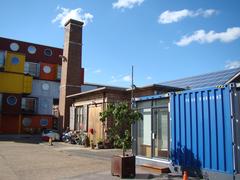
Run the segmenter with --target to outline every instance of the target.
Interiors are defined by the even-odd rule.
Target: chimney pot
[[[70,19],[64,24],[65,28],[69,23],[74,24],[79,26],[83,26],[85,24],[83,22],[72,19]]]

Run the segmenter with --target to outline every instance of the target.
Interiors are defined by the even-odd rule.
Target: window
[[[5,52],[4,51],[0,51],[0,68],[4,66],[5,56]]]
[[[44,51],[44,55],[48,56],[52,56],[52,54],[53,54],[51,49],[45,49]]]
[[[48,83],[42,83],[42,90],[47,91],[48,91],[50,87]]]
[[[7,98],[7,102],[8,104],[13,106],[14,105],[17,103],[17,98],[14,96],[10,96]]]
[[[35,113],[36,111],[37,100],[36,98],[28,97],[24,97],[23,96],[22,101],[21,107],[23,112],[26,113]]]
[[[35,46],[31,45],[28,47],[28,52],[31,54],[35,54],[36,52],[37,51]]]
[[[29,74],[35,77],[39,77],[39,64],[31,62],[25,62],[24,68],[24,72],[25,74]]]
[[[58,65],[57,72],[57,79],[61,79],[61,70],[62,66],[60,65]]]
[[[22,125],[25,127],[29,127],[31,125],[32,121],[32,119],[30,118],[25,118],[27,117],[23,118]]]
[[[14,66],[15,65],[19,64],[20,61],[19,58],[14,56],[14,57],[11,58],[11,62]]]
[[[75,108],[75,122],[74,125],[75,123],[74,127],[75,125],[74,129],[76,130],[80,130],[87,131],[87,106],[79,106]]]
[[[47,74],[51,73],[51,67],[49,66],[44,66],[43,68],[43,72]]]
[[[40,119],[40,126],[44,127],[48,125],[48,119]]]
[[[19,49],[19,45],[16,43],[14,42],[10,44],[10,49],[13,51],[18,51]]]

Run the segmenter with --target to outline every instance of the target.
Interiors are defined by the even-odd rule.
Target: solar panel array
[[[236,69],[225,70],[217,72],[210,73],[196,76],[184,78],[176,80],[159,83],[161,85],[176,87],[187,89],[193,89],[205,87],[210,87],[214,86],[223,85],[225,84],[232,78],[237,74],[240,72],[240,68],[234,68]]]

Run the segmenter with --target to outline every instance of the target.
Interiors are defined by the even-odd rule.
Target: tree
[[[105,123],[107,119],[112,121],[110,126],[107,130],[110,141],[112,140],[114,144],[115,147],[118,147],[123,149],[123,156],[125,156],[126,149],[131,147],[131,133],[130,128],[131,130],[131,124],[132,124],[141,119],[142,119],[142,114],[135,110],[131,109],[127,103],[118,103],[116,104],[110,104],[108,105],[106,110],[100,113],[100,121],[105,124]]]

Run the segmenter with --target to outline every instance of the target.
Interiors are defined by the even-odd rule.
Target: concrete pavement
[[[5,137],[0,135],[0,180],[46,180],[54,180],[58,179],[62,180],[93,179],[103,180],[112,179],[119,179],[119,177],[111,176],[110,170],[111,164],[111,157],[115,154],[121,154],[121,150],[90,150],[77,145],[72,145],[54,141],[53,146],[49,146],[48,143],[42,143],[38,137],[22,136]],[[168,179],[167,175],[161,175],[156,171],[150,171],[141,167],[136,167],[137,172],[136,179]]]

